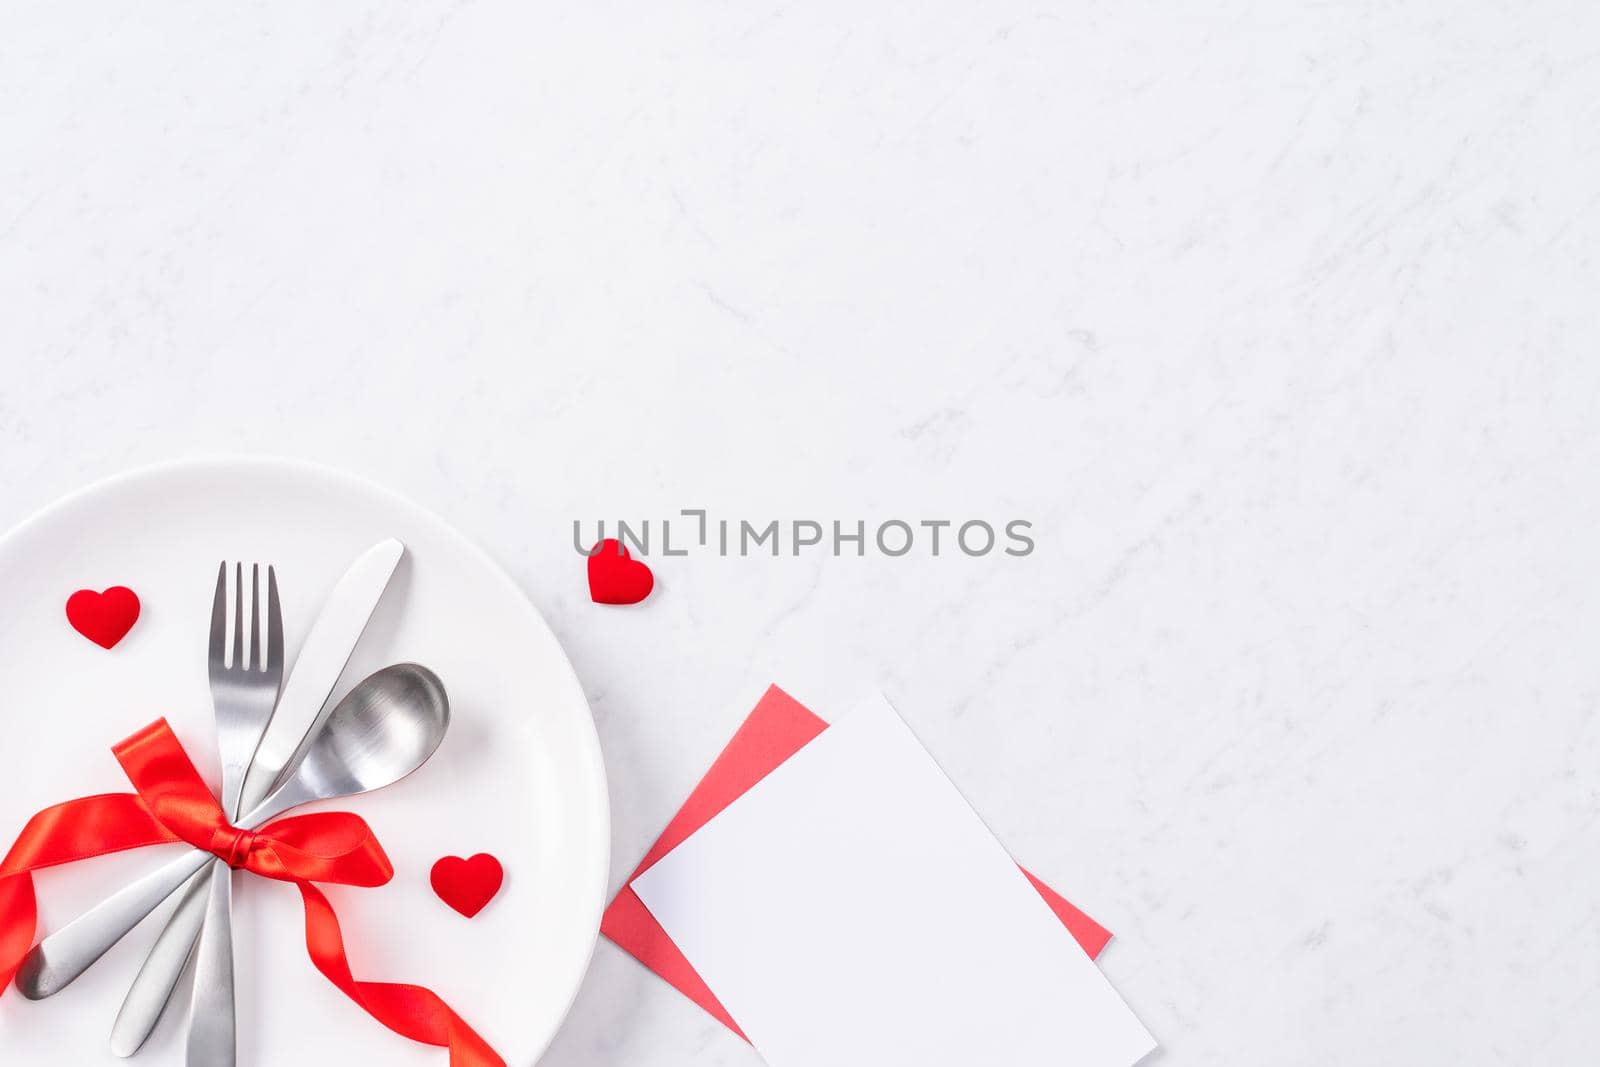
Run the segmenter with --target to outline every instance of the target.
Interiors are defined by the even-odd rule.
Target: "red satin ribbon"
[[[38,916],[33,871],[121,851],[183,841],[223,859],[232,867],[296,885],[304,902],[306,942],[313,963],[332,983],[383,1025],[408,1039],[449,1049],[451,1067],[505,1067],[503,1059],[435,994],[419,986],[359,981],[352,977],[336,913],[314,882],[370,887],[386,884],[393,875],[392,865],[365,821],[351,813],[319,813],[279,819],[253,832],[232,827],[165,720],[157,721],[115,747],[114,754],[138,793],[88,796],[49,808],[32,817],[0,865],[0,995],[33,945]]]

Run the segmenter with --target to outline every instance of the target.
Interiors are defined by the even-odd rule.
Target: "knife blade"
[[[406,550],[400,541],[391,538],[374,545],[353,562],[333,588],[300,649],[272,718],[258,748],[244,783],[240,811],[251,811],[273,790],[286,769],[295,765],[314,729],[333,708],[329,698]]]

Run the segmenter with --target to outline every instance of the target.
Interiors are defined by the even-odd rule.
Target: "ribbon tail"
[[[352,976],[338,920],[329,900],[314,886],[304,881],[295,883],[301,892],[305,910],[307,949],[315,966],[327,979],[368,1014],[395,1033],[421,1043],[449,1049],[450,1067],[506,1067],[503,1059],[437,995],[425,988],[414,985],[358,981]]]
[[[37,922],[37,901],[31,873],[23,873],[0,879],[0,991],[8,988],[32,946]]]
[[[0,995],[6,990],[32,947],[37,928],[37,899],[32,873],[38,869],[59,866],[116,852],[178,841],[177,837],[154,820],[140,798],[131,794],[107,794],[70,801],[41,811],[30,820],[0,864]]]

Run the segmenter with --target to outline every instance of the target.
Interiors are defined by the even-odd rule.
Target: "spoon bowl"
[[[290,764],[295,770],[244,822],[251,823],[311,801],[352,796],[384,788],[412,774],[434,754],[448,730],[450,715],[448,699],[442,682],[430,669],[411,662],[382,668],[355,687],[309,736]]]

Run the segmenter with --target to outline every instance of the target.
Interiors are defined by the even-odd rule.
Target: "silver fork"
[[[242,565],[235,564],[232,656],[227,656],[227,562],[219,570],[213,604],[208,654],[208,669],[222,765],[222,805],[229,820],[237,819],[246,775],[278,700],[284,673],[283,630],[275,570],[268,566],[265,650],[261,628],[260,566],[252,565],[249,657],[246,661]],[[167,946],[165,950],[197,954],[188,1043],[188,1063],[208,1067],[227,1067],[237,1058],[231,915],[232,870],[216,861],[189,882],[179,909],[206,908],[204,926],[196,944]]]
[[[227,607],[226,583],[227,563],[220,566],[213,604],[208,654],[208,671],[222,763],[223,809],[230,819],[236,818],[246,775],[277,702],[284,675],[284,645],[280,603],[274,568],[267,567],[267,612],[264,656],[261,626],[260,565],[251,565],[250,660],[245,662],[242,565],[235,564],[234,629],[231,659],[225,656]]]

